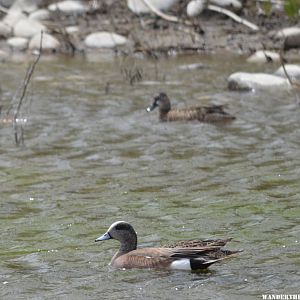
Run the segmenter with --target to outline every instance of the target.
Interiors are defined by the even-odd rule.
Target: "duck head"
[[[168,97],[164,92],[160,93],[154,97],[154,100],[151,106],[147,108],[147,112],[153,111],[156,107],[159,107],[159,111],[162,113],[167,113],[171,110],[171,106],[170,101]]]
[[[113,223],[109,228],[106,233],[105,233],[96,239],[95,242],[107,240],[112,239],[118,240],[121,244],[121,249],[126,252],[131,251],[136,249],[137,245],[137,235],[131,224],[128,223],[124,221],[120,221]]]

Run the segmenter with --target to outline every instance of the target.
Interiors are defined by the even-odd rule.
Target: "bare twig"
[[[41,31],[40,47],[39,50],[38,54],[36,58],[29,66],[26,73],[23,83],[21,87],[21,95],[16,108],[14,112],[13,121],[13,125],[14,131],[15,141],[17,145],[24,142],[23,133],[23,128],[21,124],[21,134],[19,138],[17,128],[18,118],[23,102],[27,89],[36,66],[41,56],[42,50],[43,31]]]
[[[256,2],[269,3],[273,4],[284,5],[284,1],[280,0],[255,0]]]
[[[181,22],[180,19],[174,16],[169,15],[164,13],[159,10],[154,6],[147,0],[142,0],[149,9],[155,14],[165,20],[172,22],[179,23],[183,23],[190,26],[192,25],[192,23],[187,21]]]
[[[259,31],[259,27],[256,25],[240,17],[234,13],[226,9],[213,5],[207,5],[207,9],[213,11],[224,14],[229,17],[233,19],[233,20],[250,28],[255,31]],[[191,22],[187,21],[182,21],[178,18],[174,16],[168,15],[155,8],[149,1],[150,0],[142,0],[149,9],[158,16],[166,20],[171,22],[182,23],[186,25],[190,26],[194,25]]]
[[[285,75],[290,85],[293,86],[293,83],[285,67],[285,64],[283,56],[283,50],[281,47],[279,55],[280,57],[280,62],[283,69]]]
[[[283,51],[284,53],[283,47],[282,47],[279,54],[280,56],[280,62],[283,69],[285,75],[288,81],[292,88],[292,90],[296,93],[294,93],[295,95],[297,104],[300,104],[300,101],[298,93],[295,90],[295,89],[300,90],[300,86],[299,82],[296,82],[292,80],[287,71],[285,65],[284,57],[283,56]]]
[[[250,28],[255,31],[258,31],[259,29],[260,28],[256,25],[240,17],[234,13],[226,9],[213,5],[208,5],[207,8],[208,9],[212,11],[218,12],[224,14],[229,17],[233,19],[233,20],[246,26]]]

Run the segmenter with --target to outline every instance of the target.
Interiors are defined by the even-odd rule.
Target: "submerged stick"
[[[23,135],[23,129],[21,124],[21,134],[19,138],[17,128],[18,118],[23,102],[27,89],[33,74],[36,66],[41,56],[42,50],[43,31],[41,31],[40,47],[39,50],[38,54],[36,58],[33,62],[34,63],[30,64],[27,70],[23,83],[21,87],[21,95],[16,108],[14,112],[13,120],[13,124],[15,140],[16,144],[19,145],[21,141],[22,143],[24,142]]]

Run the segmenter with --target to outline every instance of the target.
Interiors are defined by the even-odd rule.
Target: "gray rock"
[[[208,1],[204,0],[192,0],[194,1],[190,1],[187,6],[187,15],[190,17],[195,17],[201,14],[205,8],[206,2]]]
[[[7,40],[7,44],[15,50],[24,51],[27,49],[28,43],[28,39],[20,37],[12,37]]]
[[[269,74],[261,73],[250,73],[238,72],[230,75],[228,79],[228,88],[232,90],[253,90],[257,89],[280,88],[286,88],[291,87],[287,79],[277,76]]]
[[[285,38],[289,36],[298,35],[300,34],[300,27],[287,27],[289,28],[285,28],[280,30],[276,33],[275,38]]]
[[[38,20],[36,21],[42,20],[40,21],[45,20],[49,20],[50,18],[50,14],[48,10],[46,9],[41,9],[37,10],[33,12],[29,15],[29,19],[34,20]]]
[[[52,51],[58,51],[60,47],[60,43],[56,38],[49,34],[45,33],[43,33],[42,48],[43,50]],[[41,34],[39,33],[34,36],[31,39],[29,43],[29,49],[33,50],[38,49],[40,48],[40,44]]]
[[[248,56],[247,62],[254,63],[261,63],[276,62],[280,60],[280,56],[279,54],[275,52],[269,51],[259,50],[261,51],[257,51],[249,57]]]
[[[127,5],[130,10],[136,14],[139,14],[150,13],[151,11],[145,3],[141,0],[127,0]],[[162,0],[164,1],[158,0],[148,0],[155,8],[161,11],[170,9],[172,6],[178,2],[178,0]]]
[[[127,38],[123,36],[114,33],[106,32],[96,32],[90,34],[86,37],[84,42],[87,47],[96,48],[113,48],[119,46],[125,45],[127,42]]]
[[[14,27],[14,36],[29,38],[33,37],[34,35],[39,34],[43,31],[45,32],[46,31],[46,27],[42,24],[37,21],[28,19],[21,19]]]
[[[12,0],[0,0],[0,5],[6,8],[8,8],[16,1]]]
[[[89,7],[81,1],[65,0],[67,1],[63,1],[55,3],[49,5],[48,8],[51,11],[59,11],[65,14],[82,14],[88,11],[89,9]]]
[[[300,48],[300,34],[294,34],[296,35],[291,35],[287,37],[286,38],[284,42],[284,49],[287,50],[295,48]]]
[[[287,64],[286,66],[285,64],[285,68],[289,76],[293,79],[295,79],[299,80],[300,78],[300,65]],[[282,66],[276,70],[274,74],[281,77],[286,78],[286,76]]]
[[[290,28],[285,28],[281,30],[276,33],[275,38],[276,39],[284,40],[284,49],[287,50],[294,48],[299,48],[300,46],[300,27],[288,27]]]

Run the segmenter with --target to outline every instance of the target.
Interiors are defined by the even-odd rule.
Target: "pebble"
[[[290,86],[288,80],[284,78],[270,74],[260,73],[254,73],[238,72],[230,75],[228,79],[228,88],[231,90],[241,90],[239,91],[248,90],[253,90],[263,88],[276,88],[278,87],[283,88],[287,88]]]
[[[150,13],[151,11],[147,5],[141,0],[127,0],[127,5],[130,10],[136,14],[139,14]],[[164,1],[158,0],[148,0],[150,4],[151,4],[157,9],[162,11],[163,10],[169,10],[172,6],[178,2],[178,0],[162,0]]]
[[[192,64],[188,64],[180,65],[178,68],[178,69],[183,70],[188,70],[190,71],[199,69],[203,69],[207,67],[207,66],[201,63],[194,63]]]
[[[45,33],[43,33],[42,48],[44,50],[54,51],[58,51],[60,47],[60,43],[56,38],[49,34]],[[33,50],[41,48],[40,47],[40,42],[41,34],[39,33],[32,37],[32,38],[29,43],[29,49]]]
[[[27,49],[28,43],[28,39],[21,37],[12,37],[7,40],[7,44],[15,50],[24,51]]]
[[[261,51],[257,51],[249,57],[247,58],[247,62],[254,63],[263,63],[276,62],[280,60],[280,56],[279,54],[275,52],[269,51],[259,50]]]
[[[289,76],[293,79],[300,79],[300,65],[288,64],[287,65],[286,63],[285,68]],[[280,76],[286,78],[286,76],[282,66],[276,70],[274,74],[278,76]]]
[[[300,34],[300,27],[287,27],[289,28],[285,28],[280,30],[276,33],[275,38],[284,38],[289,36],[298,35]]]
[[[117,46],[121,46],[126,44],[127,42],[127,38],[123,36],[114,33],[106,32],[97,32],[89,34],[86,38],[84,42],[87,47],[96,48],[113,48]]]
[[[82,14],[88,11],[89,9],[89,7],[87,5],[80,1],[66,0],[67,1],[63,1],[51,4],[48,7],[49,10],[53,12],[55,11],[59,11],[65,14],[75,14],[77,15]]]
[[[33,12],[29,15],[29,19],[34,20],[39,20],[37,21],[42,20],[40,21],[45,20],[49,20],[50,18],[50,14],[48,10],[46,9],[41,9],[37,10]]]
[[[30,38],[39,33],[40,35],[41,31],[46,31],[46,27],[42,24],[37,21],[28,19],[21,19],[14,27],[13,34],[14,32],[14,36],[21,37]]]
[[[195,17],[201,14],[203,11],[205,7],[206,1],[202,0],[192,0],[194,1],[190,1],[187,6],[187,15],[190,17]]]
[[[69,26],[65,28],[65,29],[68,34],[72,34],[80,32],[79,31],[79,27],[77,26]]]

